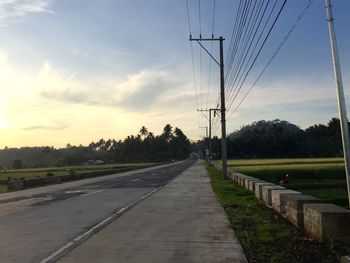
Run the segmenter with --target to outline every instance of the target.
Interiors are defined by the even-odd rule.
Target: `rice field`
[[[264,180],[278,184],[287,173],[290,178],[289,184],[285,187],[300,191],[303,193],[315,196],[327,202],[331,202],[348,208],[348,200],[346,186],[346,178],[343,158],[306,158],[302,159],[263,159],[241,160],[228,160],[228,166],[229,170],[233,170]]]

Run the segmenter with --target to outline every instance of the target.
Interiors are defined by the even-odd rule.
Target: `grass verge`
[[[298,262],[339,262],[341,255],[346,255],[350,253],[350,247],[330,238],[326,242],[321,243],[305,238],[303,231],[295,227],[272,210],[265,207],[256,199],[254,195],[241,186],[236,185],[233,181],[223,180],[221,174],[212,166],[207,165],[207,170],[210,176],[212,187],[228,216],[234,230],[242,245],[249,262],[260,262],[264,263],[269,262],[289,263]]]
[[[145,168],[157,165],[163,164],[165,162],[160,162],[158,163],[121,163],[115,164],[93,165],[88,166],[84,165],[78,166],[54,167],[43,168],[21,169],[16,169],[4,170],[0,171],[0,180],[6,180],[9,176],[13,179],[21,179],[19,178],[31,179],[41,177],[46,177],[48,172],[58,176],[63,175],[69,174],[69,173],[73,172],[77,174],[89,172],[97,172],[106,170],[119,169],[138,169]]]
[[[343,163],[330,163],[314,164],[310,163],[308,164],[276,164],[268,165],[236,166],[232,166],[233,169],[241,173],[245,174],[265,180],[277,182],[281,180],[287,173],[294,179],[311,179],[319,181],[326,179],[332,179],[345,180],[345,169]]]

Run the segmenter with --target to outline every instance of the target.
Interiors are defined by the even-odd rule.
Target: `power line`
[[[200,59],[199,57],[200,65],[200,107],[203,107],[203,88],[202,81],[203,83],[202,70],[202,50],[200,46],[199,49]],[[199,25],[200,39],[202,34],[201,25],[201,2],[202,1],[198,0],[198,9]]]
[[[242,11],[243,6],[243,2],[246,3],[245,0],[240,0],[239,7],[238,5],[237,11],[234,22],[233,27],[232,33],[228,50],[228,53],[229,55],[232,49],[235,32],[236,32],[239,21],[241,11]],[[214,115],[214,120],[212,126],[215,127],[220,123],[219,120],[219,118],[215,118],[215,116]],[[217,103],[215,104],[217,108],[219,107],[220,99],[220,93],[218,93],[217,98]],[[227,64],[228,56],[227,54],[225,61],[225,64]],[[220,126],[216,127],[218,128]],[[227,68],[227,65],[226,66]]]
[[[193,46],[192,42],[190,42],[191,57],[192,61],[193,78],[195,93],[196,104],[196,108],[198,108],[198,98],[197,89],[195,67],[194,59]],[[188,0],[184,1],[186,2],[187,15],[188,23],[189,32],[190,36],[192,35],[191,28],[190,15],[188,3]],[[198,119],[198,116],[197,117]]]
[[[293,32],[304,16],[306,12],[313,2],[315,0],[309,0],[308,4],[307,4],[299,15],[294,23],[278,47],[275,51],[270,59],[261,72],[258,77],[251,86],[239,103],[231,113],[228,118],[229,119],[233,114],[240,106],[249,94],[266,70],[282,48],[290,36]]]
[[[241,53],[238,61],[236,64],[235,71],[231,74],[232,78],[228,80],[227,86],[231,87],[228,92],[228,102],[230,97],[230,96],[238,76],[240,75],[242,68],[243,65],[245,64],[247,65],[249,62],[249,60],[247,64],[246,63],[247,60],[246,60],[249,53],[251,49],[251,47],[255,40],[257,34],[270,2],[267,2],[267,3],[263,9],[263,2],[259,3],[261,4],[258,8],[257,14],[255,19],[252,24],[251,28],[246,41],[244,44],[243,49]],[[252,52],[251,51],[250,59],[253,54],[255,50],[255,47]],[[258,39],[255,46],[256,47],[259,42],[260,38],[258,38]],[[271,11],[270,15],[266,21],[268,22],[272,13]],[[265,26],[262,31],[263,33],[265,28]],[[274,8],[275,7],[273,7],[272,12]],[[260,20],[259,18],[260,15]]]
[[[199,16],[199,27],[200,37],[202,33],[201,26],[201,3],[200,2],[202,1],[198,0],[198,4]]]
[[[192,33],[191,32],[191,28],[190,17],[189,13],[188,0],[186,0],[187,14],[188,21],[188,25],[190,36]]]
[[[212,61],[210,58],[209,62],[209,66],[208,83],[207,94],[206,103],[208,109],[209,107],[209,95],[211,79],[211,69]],[[215,17],[216,4],[216,0],[214,0],[213,10],[212,23],[212,37],[214,37],[214,33]],[[213,42],[211,42],[210,54],[211,53],[212,55],[213,47]]]
[[[229,101],[231,98],[230,94],[235,94],[237,87],[236,85],[236,88],[235,86],[235,84],[237,81],[238,80],[239,82],[244,74],[243,72],[246,72],[246,70],[252,57],[253,56],[258,45],[265,31],[266,27],[272,16],[273,12],[275,9],[277,5],[277,1],[276,0],[267,18],[259,36],[248,59],[240,77],[237,75],[233,82],[230,84],[231,88],[229,92],[228,99]],[[234,87],[235,89],[232,88]],[[233,89],[233,92],[232,91]]]
[[[212,37],[214,34],[214,26],[215,18],[216,4],[216,0],[214,0],[213,8],[213,12],[212,25]]]
[[[238,7],[237,12],[236,18],[234,24],[230,41],[230,43],[226,60],[225,76],[227,77],[228,72],[230,72],[238,49],[238,45],[241,39],[247,19],[250,8],[252,1],[250,0],[249,1],[241,0]],[[220,122],[216,121],[214,125],[216,125],[215,133],[218,130]],[[219,100],[220,96],[218,98],[218,103],[216,104],[219,104]]]
[[[245,75],[244,78],[239,87],[227,110],[229,110],[237,96],[243,86],[244,83],[246,79],[258,58],[263,48],[267,41],[267,40],[271,33],[281,13],[284,8],[287,1],[288,0],[284,0],[284,1],[276,17],[267,34],[262,44],[251,65]]]
[[[233,51],[231,55],[231,61],[237,61],[232,69],[232,63],[227,70],[230,71],[226,74],[229,90],[229,96],[230,96],[234,86],[233,84],[237,81],[237,78],[241,79],[244,74],[244,78],[241,84],[235,88],[233,93],[233,98],[229,105],[227,111],[229,110],[241,89],[247,77],[254,65],[269,37],[287,1],[288,0],[284,0],[284,1],[279,10],[258,51],[253,61],[250,65],[249,69],[239,77],[240,72],[242,67],[246,60],[249,50],[253,43],[256,36],[262,20],[266,12],[267,5],[265,6],[264,11],[261,16],[260,20],[256,28],[252,39],[251,36],[257,21],[262,9],[261,1],[259,7],[256,11],[254,4],[252,10],[249,5],[246,9],[244,5],[241,15],[238,33],[237,33]],[[278,1],[276,1],[270,12],[263,28],[253,49],[246,65],[245,70],[252,56],[264,33],[266,27],[269,22]],[[253,15],[256,17],[252,20]],[[251,40],[249,45],[249,39]],[[238,87],[237,93],[236,91],[237,87]],[[231,96],[228,101],[230,101]]]

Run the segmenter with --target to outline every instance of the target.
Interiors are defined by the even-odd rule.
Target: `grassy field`
[[[223,180],[221,174],[212,166],[206,166],[210,176],[213,189],[226,212],[233,228],[242,245],[249,262],[274,262],[278,263],[315,262],[339,262],[340,256],[350,254],[350,247],[340,243],[338,241],[330,239],[323,243],[316,242],[309,239],[305,238],[303,231],[295,227],[277,214],[272,209],[268,209],[259,202],[251,192],[229,180]]]
[[[269,165],[283,165],[304,164],[319,164],[340,163],[344,164],[344,162],[343,158],[294,158],[292,159],[246,159],[232,160],[228,160],[228,165],[231,166],[253,166],[264,165],[262,166]]]
[[[228,163],[229,169],[274,183],[278,184],[287,173],[291,177],[290,181],[287,187],[300,191],[303,193],[315,196],[327,202],[334,203],[348,208],[344,162],[342,158],[306,158],[304,159],[264,159],[242,160],[229,160]]]
[[[86,165],[78,166],[56,167],[45,168],[27,169],[18,169],[4,170],[0,171],[0,180],[7,180],[8,177],[11,177],[13,179],[18,179],[22,178],[29,179],[41,177],[46,177],[49,172],[56,176],[62,175],[66,175],[70,173],[83,173],[87,172],[109,170],[113,169],[132,168],[141,168],[148,167],[159,163],[122,163],[120,164],[114,164],[96,165],[84,166]]]

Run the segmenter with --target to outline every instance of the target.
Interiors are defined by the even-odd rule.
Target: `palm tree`
[[[144,138],[148,135],[148,131],[146,127],[144,126],[142,126],[139,132],[140,135]]]
[[[173,135],[172,132],[172,126],[169,124],[168,124],[164,127],[163,131],[162,136],[165,140],[165,141],[169,142],[171,139]]]

